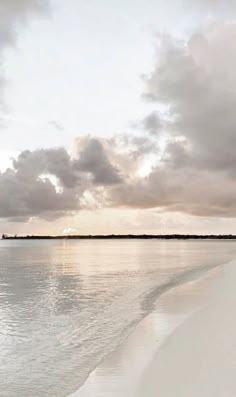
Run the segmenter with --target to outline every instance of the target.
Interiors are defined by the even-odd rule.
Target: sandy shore
[[[136,329],[121,346],[106,359],[90,376],[86,382],[78,392],[74,393],[71,397],[153,397],[157,395],[167,397],[200,397],[219,396],[224,397],[236,395],[236,381],[234,390],[229,380],[230,373],[233,377],[236,367],[236,352],[234,338],[236,334],[236,314],[232,317],[236,293],[234,293],[236,282],[236,266],[228,265],[210,272],[207,276],[197,281],[191,282],[166,293],[158,300],[155,310],[140,323]]]
[[[210,298],[209,304],[181,325],[166,341],[156,354],[152,362],[143,374],[137,395],[137,397],[152,397],[157,396],[173,397],[230,397],[236,396],[236,313],[235,307],[236,299],[236,262],[226,266],[223,274]]]

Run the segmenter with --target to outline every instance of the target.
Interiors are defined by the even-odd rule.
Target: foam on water
[[[152,310],[152,306],[160,294],[180,284],[201,276],[214,267],[229,261],[235,256],[236,244],[232,242],[214,241],[190,242],[158,241],[154,240],[142,241],[107,241],[52,241],[0,242],[0,344],[0,393],[1,397],[65,397],[77,390],[89,374],[101,360],[119,345],[141,319]]]

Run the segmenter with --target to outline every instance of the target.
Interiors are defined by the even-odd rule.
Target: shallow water
[[[178,330],[182,326],[192,318],[200,311],[207,306],[208,307],[212,297],[224,275],[228,265],[217,267],[199,279],[181,285],[168,291],[159,298],[154,306],[154,310],[139,323],[134,330],[119,347],[105,358],[90,375],[82,387],[76,392],[70,395],[70,397],[137,397],[166,396],[165,392],[158,394],[156,383],[155,365],[152,365],[154,360],[159,357],[159,353],[163,347],[169,345],[169,341]],[[148,381],[148,376],[152,367],[153,378],[151,382]],[[172,391],[172,396],[175,395],[175,385],[171,382],[173,386]],[[192,340],[192,336],[190,333],[187,338]],[[164,363],[168,375],[168,366]],[[182,360],[180,356],[179,361],[183,365]],[[182,349],[185,345],[183,341]]]
[[[77,390],[98,363],[121,343],[139,321],[152,310],[153,306],[160,295],[175,286],[201,276],[214,266],[224,264],[236,256],[236,245],[235,241],[185,241],[131,240],[68,241],[55,240],[51,241],[0,241],[0,393],[1,397],[65,397]]]

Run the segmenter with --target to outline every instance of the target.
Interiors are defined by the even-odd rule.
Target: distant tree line
[[[2,239],[7,240],[35,240],[42,239],[40,240],[53,239],[81,239],[79,240],[86,239],[122,239],[152,239],[175,240],[181,240],[202,239],[206,240],[213,239],[222,239],[227,240],[236,239],[236,235],[229,234],[225,235],[205,235],[173,234],[159,234],[161,235],[145,234],[138,235],[132,234],[118,235],[114,234],[108,235],[78,235],[56,236],[31,235],[21,236],[10,236],[6,234],[2,234]]]

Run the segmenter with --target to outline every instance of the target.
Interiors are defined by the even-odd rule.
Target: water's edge
[[[97,363],[95,367],[88,372],[83,381],[80,385],[74,392],[64,397],[78,397],[78,392],[84,385],[93,372],[101,365],[103,361],[113,353],[117,348],[121,346],[132,333],[134,333],[139,324],[144,321],[146,317],[150,315],[155,308],[155,304],[160,297],[166,293],[170,292],[171,290],[179,287],[191,282],[199,280],[206,277],[210,272],[227,265],[228,265],[235,260],[231,259],[219,264],[208,265],[201,268],[192,268],[173,275],[171,279],[153,288],[148,292],[143,295],[143,301],[141,304],[144,312],[142,317],[133,321],[127,328],[123,330],[123,337],[119,339],[119,343],[103,356],[101,360]]]

